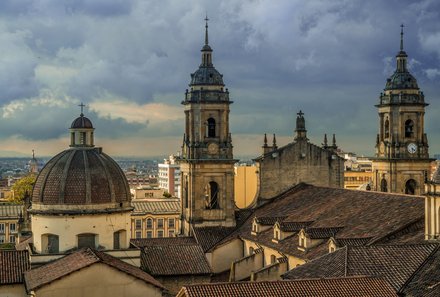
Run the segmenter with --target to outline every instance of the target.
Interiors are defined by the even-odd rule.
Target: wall
[[[130,217],[130,212],[123,213],[102,214],[88,215],[73,215],[53,216],[31,215],[33,237],[33,241],[37,252],[42,253],[42,234],[54,234],[59,236],[59,251],[62,252],[77,247],[77,235],[83,233],[89,233],[98,234],[97,239],[97,244],[107,249],[113,249],[113,233],[120,230],[126,230],[124,241],[119,248],[127,248],[129,243],[130,229],[131,222]]]
[[[84,296],[103,297],[111,296],[128,297],[142,297],[146,296],[157,297],[162,296],[161,290],[154,286],[111,267],[101,263],[97,263],[73,273],[35,290],[35,296],[54,297],[62,296],[67,297],[80,297]]]
[[[244,280],[250,277],[251,272],[259,270],[263,267],[263,253],[261,250],[260,252],[253,254],[237,260],[233,262],[231,266],[230,281],[239,281]]]
[[[256,159],[259,175],[259,181],[260,185],[259,192],[259,197],[266,199],[272,198],[299,183],[303,182],[319,186],[340,187],[344,187],[344,160],[331,151],[323,149],[306,141],[301,140],[291,143],[285,146]]]
[[[170,237],[170,231],[172,231],[171,237],[180,232],[180,215],[179,211],[174,213],[170,213],[164,214],[159,213],[151,214],[143,214],[139,215],[134,212],[131,217],[132,218],[131,227],[131,238],[143,238],[147,238],[147,231],[152,231],[152,237],[154,238],[158,237],[158,232],[159,230],[163,231],[164,237]],[[149,218],[153,219],[153,228],[147,229],[146,220]],[[158,219],[164,219],[164,224],[163,228],[158,228]],[[141,229],[136,229],[136,220],[141,220]],[[170,228],[168,219],[174,219],[174,227]],[[141,236],[137,237],[137,233],[139,236],[139,231]]]
[[[226,271],[230,269],[232,262],[243,257],[243,242],[239,239],[235,239],[225,244],[218,247],[209,254],[207,256],[208,261],[212,268],[214,273],[218,273]]]
[[[15,284],[11,285],[1,285],[0,288],[0,296],[3,297],[25,297],[27,296],[24,284]]]
[[[288,263],[286,262],[282,262],[280,263],[275,263],[263,268],[258,271],[253,272],[251,275],[251,281],[266,281],[281,280],[281,275],[288,271]]]
[[[257,189],[257,166],[253,165],[241,166],[235,166],[234,189],[234,197],[237,207],[241,208],[245,208],[249,206],[254,200],[256,195]]]

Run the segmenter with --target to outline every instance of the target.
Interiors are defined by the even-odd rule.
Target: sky
[[[209,19],[209,38],[215,67],[222,73],[232,100],[230,122],[235,156],[240,158],[255,157],[260,154],[264,133],[276,134],[279,147],[293,141],[296,112],[304,111],[309,140],[318,145],[322,144],[324,133],[336,134],[337,144],[342,150],[373,157],[378,124],[377,104],[387,78],[395,70],[395,56],[399,49],[401,23],[405,24],[404,47],[409,56],[409,67],[430,105],[426,108],[425,125],[432,155],[440,151],[440,0],[411,1],[401,0],[336,0],[328,1],[276,0],[163,0],[159,1],[127,0],[1,0],[0,5],[0,156],[30,156],[33,148],[38,156],[52,156],[69,147],[68,129],[71,123],[80,113],[80,102],[86,103],[85,115],[92,120],[95,128],[95,144],[112,156],[145,157],[164,156],[179,152],[183,135],[184,113],[181,103],[192,73],[198,68],[204,39],[204,19],[207,12]]]

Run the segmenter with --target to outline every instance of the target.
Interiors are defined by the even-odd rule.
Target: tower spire
[[[403,30],[404,26],[405,25],[401,24],[401,31],[400,36],[401,34],[400,43],[400,51],[403,51],[403,37],[404,33]]]
[[[204,20],[205,20],[205,45],[208,45],[209,44],[208,33],[208,22],[209,20],[207,14],[206,15],[206,16]]]

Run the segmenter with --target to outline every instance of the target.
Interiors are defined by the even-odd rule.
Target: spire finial
[[[403,51],[403,39],[404,31],[403,33],[404,25],[405,24],[401,24],[401,31],[400,36],[401,34],[400,47],[400,51]]]
[[[327,148],[328,146],[327,134],[324,134],[324,143],[323,144],[324,148]]]
[[[264,137],[264,146],[267,146],[267,136],[265,132]]]
[[[206,12],[206,16],[204,20],[205,20],[205,45],[208,45],[208,22],[209,20]]]
[[[81,113],[80,116],[84,116],[83,111],[83,110],[86,105],[85,106],[82,102],[80,103],[82,104],[78,105],[81,109]]]
[[[276,147],[276,136],[277,135],[273,134],[273,147]]]
[[[337,148],[336,141],[336,137],[334,133],[333,135],[332,144],[333,148]]]

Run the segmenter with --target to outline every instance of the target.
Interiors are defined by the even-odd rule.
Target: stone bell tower
[[[225,89],[222,76],[214,67],[212,61],[212,50],[208,42],[208,20],[206,17],[205,34],[205,43],[201,51],[202,60],[200,66],[191,76],[190,89],[186,91],[183,102],[185,115],[185,130],[182,147],[182,156],[180,160],[181,169],[182,233],[188,236],[191,232],[191,227],[220,226],[228,227],[235,226],[234,195],[234,164],[237,160],[233,160],[233,149],[231,137],[229,130],[229,119],[230,103],[228,89]]]
[[[429,156],[427,135],[424,131],[424,119],[426,103],[423,92],[419,88],[416,80],[409,72],[407,66],[407,55],[403,48],[403,25],[402,25],[400,45],[400,50],[396,57],[397,66],[395,72],[387,80],[384,92],[380,94],[379,102],[376,106],[379,114],[379,133],[376,140],[376,153],[373,162],[373,176],[374,190],[378,191],[411,194],[424,194],[424,184],[430,173],[430,164],[432,160]]]

